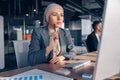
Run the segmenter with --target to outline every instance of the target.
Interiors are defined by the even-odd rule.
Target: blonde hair
[[[49,16],[50,16],[52,10],[57,9],[55,8],[59,8],[64,11],[62,7],[63,6],[58,5],[60,4],[53,3],[51,4],[49,4],[45,10],[44,14],[43,23],[45,26],[48,25]]]

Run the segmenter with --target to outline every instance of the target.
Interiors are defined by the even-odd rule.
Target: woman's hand
[[[51,50],[55,49],[54,48],[57,44],[57,40],[59,39],[58,36],[58,32],[57,31],[55,32],[50,35],[50,42],[46,49],[46,56],[48,56]]]
[[[57,44],[57,40],[59,39],[58,36],[58,32],[55,32],[51,34],[50,38],[50,42],[49,47],[50,45],[51,49],[55,49],[54,48]]]
[[[65,57],[63,56],[56,56],[52,58],[49,62],[51,64],[60,64],[64,61]]]

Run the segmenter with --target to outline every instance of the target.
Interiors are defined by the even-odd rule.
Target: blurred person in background
[[[98,45],[98,44],[100,41],[100,35],[102,27],[102,22],[100,21],[94,21],[92,25],[93,31],[91,34],[89,34],[86,40],[86,44],[88,49],[88,53],[89,52],[97,51]]]

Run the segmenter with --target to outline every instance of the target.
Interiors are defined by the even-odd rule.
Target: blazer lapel
[[[64,31],[60,29],[59,30],[59,37],[60,43],[61,53],[62,53],[66,52],[66,43],[67,45],[66,40],[66,35]]]
[[[49,31],[47,25],[43,31],[43,35],[41,36],[43,36],[43,40],[45,45],[45,47],[49,45],[50,39]]]
[[[98,43],[98,40],[94,32],[94,39],[96,43],[95,42],[96,47]]]

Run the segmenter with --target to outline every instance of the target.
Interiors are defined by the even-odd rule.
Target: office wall
[[[76,20],[78,21],[70,21],[69,26],[70,30],[81,30],[81,20]]]
[[[3,21],[3,17],[1,16],[0,16],[0,69],[4,68],[4,28],[3,30],[4,26],[3,23],[4,25]]]
[[[90,19],[81,19],[82,31],[82,35],[87,35],[91,33],[92,31],[92,26],[91,25],[92,23]]]
[[[77,46],[81,46],[82,41],[81,38],[81,20],[76,20],[78,21],[70,21],[69,26],[70,32],[73,39],[75,45]]]
[[[81,19],[82,32],[82,39],[83,41],[86,40],[87,36],[92,32],[92,28],[91,23],[92,25],[91,19]]]
[[[74,40],[73,39],[75,46],[81,46],[82,42],[81,37],[81,30],[70,30],[71,35]]]

